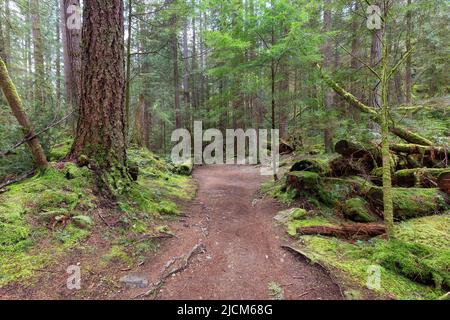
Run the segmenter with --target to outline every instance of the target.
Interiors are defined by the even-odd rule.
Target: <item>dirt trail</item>
[[[294,256],[279,246],[288,242],[283,230],[274,224],[272,216],[283,207],[269,199],[257,199],[257,189],[265,178],[259,175],[259,169],[248,166],[208,166],[195,169],[194,178],[198,181],[199,187],[197,198],[184,210],[188,217],[171,226],[177,237],[165,242],[158,254],[139,269],[139,273],[149,279],[150,283],[158,281],[166,264],[174,258],[189,253],[196,244],[203,243],[206,251],[193,257],[185,270],[169,277],[158,294],[157,299],[271,299],[269,283],[276,283],[282,290],[284,299],[341,299],[340,290],[324,272]],[[146,289],[129,289],[122,293],[124,299],[135,297]]]

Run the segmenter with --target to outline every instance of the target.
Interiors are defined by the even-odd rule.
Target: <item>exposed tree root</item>
[[[195,255],[203,253],[206,251],[205,245],[202,243],[198,243],[193,247],[191,251],[184,255],[171,259],[165,266],[158,281],[152,285],[152,286],[149,290],[134,297],[135,299],[143,297],[147,297],[153,295],[153,299],[156,299],[157,295],[167,279],[171,276],[177,273],[184,271],[188,266],[191,260]]]

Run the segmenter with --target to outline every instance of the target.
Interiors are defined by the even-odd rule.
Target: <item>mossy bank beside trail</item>
[[[71,162],[55,161],[66,154],[69,143],[64,143],[50,153],[52,161],[48,169],[30,178],[3,189],[0,195],[0,287],[16,284],[33,283],[39,279],[44,269],[61,268],[61,262],[71,260],[72,255],[81,260],[92,258],[88,263],[91,269],[111,267],[111,263],[123,267],[134,265],[144,258],[145,253],[157,249],[158,239],[172,234],[164,222],[180,214],[180,202],[191,199],[195,194],[195,185],[191,182],[189,177],[176,174],[177,168],[144,149],[130,149],[128,153],[129,161],[139,167],[139,173],[137,181],[133,183],[130,191],[117,198],[115,202],[107,201],[99,195],[92,171],[87,167],[79,167]]]
[[[393,187],[393,195],[395,226],[393,239],[387,241],[383,224],[383,193],[376,176],[366,175],[352,171],[345,174],[333,172],[331,163],[341,159],[338,155],[298,155],[294,154],[282,156],[280,178],[278,182],[268,181],[261,186],[261,192],[277,199],[289,208],[278,213],[274,218],[277,223],[285,227],[286,231],[292,238],[294,248],[313,263],[318,263],[330,271],[342,285],[345,296],[349,299],[441,299],[450,289],[450,203],[448,194],[432,186],[420,188],[413,184],[411,188]],[[368,229],[376,230],[377,236],[369,236]],[[340,230],[340,232],[330,232],[324,237],[325,230]]]

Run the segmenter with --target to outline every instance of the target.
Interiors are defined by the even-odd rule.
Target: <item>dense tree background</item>
[[[333,78],[368,105],[372,105],[377,81],[365,65],[379,67],[374,47],[377,35],[367,28],[367,1],[319,0],[186,0],[130,0],[124,2],[124,29],[125,102],[128,143],[141,145],[161,154],[170,153],[170,132],[177,127],[191,128],[194,120],[204,120],[204,128],[279,128],[283,137],[295,135],[302,138],[306,149],[330,152],[337,139],[346,136],[365,140],[379,138],[379,131],[369,124],[369,119],[327,88],[313,64],[318,61]],[[74,136],[79,104],[80,58],[80,31],[67,29],[61,21],[68,14],[61,11],[64,6],[77,5],[79,1],[37,0],[0,0],[0,53],[23,100],[27,112],[37,132],[71,113],[66,120],[42,134],[40,138],[48,155],[53,147],[63,144]],[[391,109],[396,109],[410,128],[423,133],[440,144],[448,144],[448,136],[441,134],[449,125],[447,112],[435,106],[448,106],[449,82],[448,62],[449,42],[448,17],[450,10],[446,0],[403,0],[389,2],[389,22],[385,27],[390,65],[394,64],[408,48],[413,48],[412,55],[389,82],[389,102]],[[7,150],[24,137],[2,95],[0,99],[0,151]],[[0,178],[32,168],[32,158],[25,147],[14,149],[14,155],[0,158]],[[417,105],[429,106],[442,113],[442,121],[434,119],[424,128],[423,117],[411,111]]]

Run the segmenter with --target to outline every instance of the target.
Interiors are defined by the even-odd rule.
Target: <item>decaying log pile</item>
[[[438,186],[440,190],[444,192],[448,195],[450,195],[450,173],[446,172],[440,175],[437,181]]]
[[[315,226],[301,227],[297,228],[297,233],[300,235],[314,235],[333,236],[345,238],[366,237],[372,237],[381,235],[385,234],[386,230],[384,224],[358,223],[353,224],[346,224],[339,226]]]
[[[405,169],[397,171],[393,176],[394,184],[400,187],[419,187],[434,188],[439,187],[438,180],[441,176],[441,174],[443,178],[446,174],[450,176],[450,169],[434,168],[417,168],[413,169]]]

